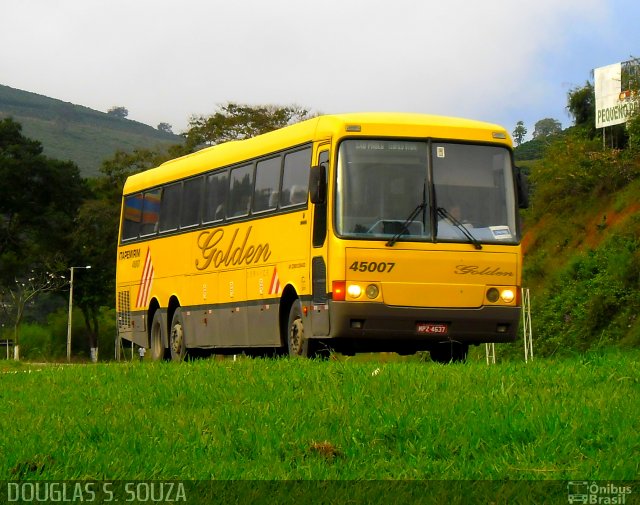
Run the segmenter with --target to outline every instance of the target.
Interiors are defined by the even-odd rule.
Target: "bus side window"
[[[230,190],[229,201],[229,217],[240,217],[248,215],[251,205],[251,199],[253,187],[253,165],[245,165],[231,170]]]
[[[178,227],[180,216],[180,204],[182,187],[182,183],[177,183],[166,186],[163,191],[162,196],[160,215],[160,222],[159,231],[164,232],[176,230]]]
[[[141,236],[151,235],[158,231],[158,225],[160,210],[162,188],[144,192],[144,198],[142,212],[142,223],[140,233]]]
[[[285,207],[303,204],[307,202],[309,170],[311,165],[311,147],[303,150],[289,153],[285,156],[280,201],[280,206]]]
[[[142,218],[143,196],[141,192],[137,194],[125,197],[123,214],[122,219],[122,231],[121,236],[123,241],[130,240],[138,237],[140,229],[140,225]]]
[[[225,216],[226,203],[229,184],[228,179],[228,170],[222,171],[208,175],[206,179],[204,213],[203,222],[214,222],[223,220]]]
[[[276,209],[278,200],[278,188],[280,177],[281,156],[257,162],[255,187],[253,201],[253,212],[259,212]]]
[[[200,223],[201,197],[202,193],[203,177],[199,177],[192,179],[186,180],[183,187],[182,202],[180,224],[181,228],[193,226]]]

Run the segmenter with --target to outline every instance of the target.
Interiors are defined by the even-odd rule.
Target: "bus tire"
[[[321,342],[315,339],[306,338],[304,324],[302,317],[302,310],[300,301],[297,298],[292,305],[288,319],[287,334],[287,348],[289,356],[298,357],[328,359],[331,352],[329,348]]]
[[[186,336],[184,328],[185,328],[184,322],[180,306],[175,311],[172,319],[171,328],[171,332],[169,342],[170,353],[172,361],[181,362],[186,358]]]
[[[438,344],[430,349],[430,354],[432,361],[439,363],[466,362],[469,346],[470,345],[458,342],[446,342]]]
[[[166,358],[164,343],[167,341],[166,336],[166,329],[162,321],[160,310],[156,310],[153,317],[150,332],[150,345],[151,357],[153,361],[160,361]]]
[[[305,338],[305,333],[300,300],[296,299],[293,303],[290,310],[287,327],[287,344],[288,354],[291,356],[296,356],[309,357],[309,346],[308,339]]]

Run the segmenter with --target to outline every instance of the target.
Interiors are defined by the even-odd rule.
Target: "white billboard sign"
[[[628,91],[622,91],[622,63],[618,63],[594,69],[596,112],[596,128],[601,128],[618,124],[625,123],[635,110],[638,105],[635,94]]]

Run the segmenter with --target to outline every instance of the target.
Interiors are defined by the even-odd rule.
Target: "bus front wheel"
[[[183,317],[179,306],[175,311],[172,320],[169,346],[172,361],[183,361],[186,356],[186,343]]]
[[[291,308],[288,320],[287,341],[287,348],[290,356],[298,356],[312,358],[320,358],[325,359],[329,357],[330,351],[326,346],[322,347],[320,342],[314,339],[309,339],[305,334],[305,329],[302,314],[302,308],[299,300],[295,300]]]
[[[287,347],[290,356],[299,356],[308,357],[308,342],[305,337],[304,324],[302,318],[301,304],[299,300],[295,300],[291,307],[289,315],[287,329]]]

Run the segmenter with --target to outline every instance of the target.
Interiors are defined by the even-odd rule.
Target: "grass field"
[[[420,362],[267,360],[258,359],[202,360],[179,364],[134,363],[87,365],[15,365],[0,361],[0,448],[0,480],[121,479],[258,480],[508,480],[636,480],[640,473],[640,401],[640,351],[611,350],[565,358],[506,363],[490,366],[481,361],[446,366]]]

